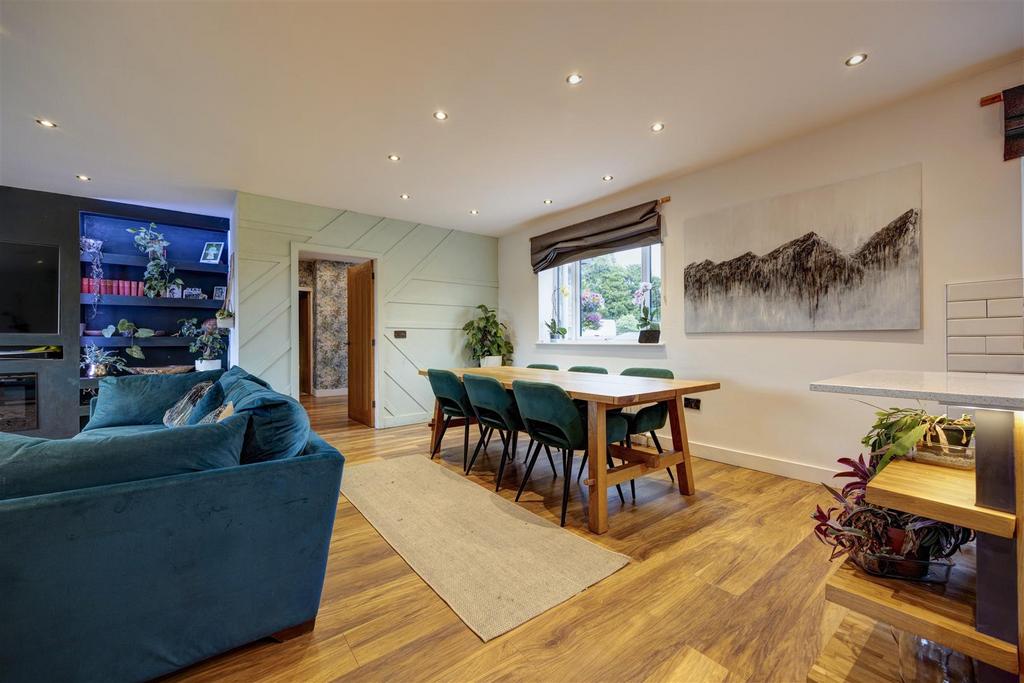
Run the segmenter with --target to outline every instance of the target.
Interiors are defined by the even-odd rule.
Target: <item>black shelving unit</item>
[[[157,336],[144,338],[135,337],[133,342],[131,338],[119,334],[110,337],[96,336],[84,336],[80,338],[82,347],[91,344],[100,347],[126,347],[133,344],[143,347],[188,347],[194,341],[195,337]]]
[[[228,264],[210,264],[181,261],[169,261],[170,265],[174,267],[176,271],[204,272],[217,273],[228,273]],[[139,255],[113,254],[103,254],[103,264],[137,266],[145,268],[149,262],[145,256]],[[84,263],[88,263],[91,259],[83,255],[79,260]]]
[[[143,296],[129,296],[104,294],[100,296],[99,306],[131,306],[192,309],[208,309],[217,310],[225,303],[221,300],[207,299],[163,298],[151,298]],[[80,294],[80,303],[84,305],[92,305],[97,295],[91,294]]]

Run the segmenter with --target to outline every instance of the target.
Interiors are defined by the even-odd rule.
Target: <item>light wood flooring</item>
[[[339,502],[323,597],[315,631],[284,643],[257,642],[199,664],[165,679],[176,681],[655,681],[888,682],[897,680],[896,645],[888,628],[824,601],[824,582],[832,570],[825,548],[812,537],[810,514],[816,503],[825,501],[819,486],[695,458],[696,496],[682,497],[665,474],[637,481],[637,504],[621,504],[613,490],[609,500],[610,532],[597,538],[587,532],[584,488],[573,485],[566,528],[634,559],[613,576],[499,638],[483,644],[343,497]],[[345,454],[348,468],[378,458],[417,453],[427,457],[428,429],[423,425],[372,431],[347,419],[343,398],[304,399],[315,430]],[[557,524],[562,480],[553,481],[547,462],[539,461],[521,506]],[[471,479],[491,489],[501,448],[492,443],[489,454],[479,457]],[[445,438],[440,466],[462,471],[462,432],[456,429]],[[524,439],[516,465],[507,472],[501,495],[512,499],[523,468]]]

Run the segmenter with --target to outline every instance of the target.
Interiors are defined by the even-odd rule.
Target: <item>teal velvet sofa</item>
[[[59,444],[0,434],[0,681],[141,681],[160,676],[255,640],[310,630],[318,612],[344,462],[343,456],[308,428],[308,418],[295,412],[296,403],[240,369],[234,369],[207,377],[235,399],[236,415],[213,427],[238,435],[236,465],[208,467],[197,462],[196,440],[216,433],[206,425],[166,428],[153,421],[181,394],[184,380],[161,377],[105,379],[92,406],[91,428]],[[140,447],[165,449],[167,462],[183,460],[175,474],[63,490],[55,474],[52,492],[4,497],[4,467],[8,471],[7,492],[15,491],[25,468],[45,485],[46,470],[33,472],[24,454],[36,451],[58,459],[99,458],[104,470],[74,474],[116,481],[118,465]],[[121,389],[130,386],[147,397],[133,408]],[[166,444],[191,436],[188,452],[176,452]],[[164,461],[148,451],[148,460],[135,453],[141,466]],[[104,416],[122,424],[110,425],[96,418]]]

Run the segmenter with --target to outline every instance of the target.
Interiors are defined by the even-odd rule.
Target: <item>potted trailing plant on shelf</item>
[[[567,333],[567,329],[559,325],[556,319],[554,318],[545,323],[549,333],[549,339],[553,341],[564,338]]]
[[[180,329],[176,336],[189,337],[194,337],[189,347],[189,352],[199,354],[199,358],[195,360],[196,371],[215,370],[221,367],[220,357],[226,347],[222,335],[215,321],[211,319],[205,321],[200,326],[196,318],[179,319]]]
[[[481,367],[489,367],[500,366],[506,362],[510,362],[514,351],[513,345],[508,337],[509,333],[507,325],[498,321],[496,311],[485,305],[477,305],[482,314],[466,323],[462,329],[467,335],[467,347],[470,351],[473,359],[479,361]]]
[[[639,331],[638,339],[639,343],[658,343],[660,340],[660,329],[657,323],[652,320],[648,298],[653,289],[651,282],[641,282],[639,287],[633,294],[633,299],[634,305],[638,306],[640,310],[640,314],[637,324]]]
[[[135,246],[149,259],[144,275],[144,294],[151,298],[164,295],[168,286],[173,285],[181,286],[184,282],[179,278],[175,277],[175,269],[166,259],[166,249],[171,243],[164,238],[162,233],[156,232],[156,223],[151,223],[148,227],[130,228],[126,230],[134,235]]]
[[[125,360],[115,353],[109,352],[99,347],[92,343],[85,345],[85,351],[83,352],[80,367],[86,370],[87,377],[92,378],[106,376],[111,368],[119,370],[124,370],[126,366]]]
[[[229,329],[234,327],[234,315],[230,308],[220,308],[216,313],[216,317],[217,327],[221,329]]]
[[[125,350],[128,355],[138,359],[145,359],[145,356],[140,346],[135,343],[135,338],[147,338],[155,336],[155,331],[149,328],[140,328],[130,321],[121,318],[116,327],[110,324],[102,330],[103,336],[109,338],[113,335],[115,331],[120,333],[121,335],[129,338],[129,344]]]
[[[848,554],[858,567],[871,574],[909,579],[945,581],[953,564],[948,560],[974,538],[974,532],[969,529],[868,503],[865,499],[867,484],[877,473],[878,469],[874,454],[868,463],[860,455],[857,460],[842,458],[837,461],[849,468],[834,476],[853,479],[840,490],[823,484],[838,505],[824,510],[818,505],[812,517],[815,521],[814,533],[819,540],[832,548],[830,561]]]
[[[90,267],[90,292],[93,296],[89,316],[90,321],[98,314],[98,307],[102,300],[101,283],[104,274],[102,258],[102,251],[103,241],[86,237],[80,237],[80,252],[89,259]]]

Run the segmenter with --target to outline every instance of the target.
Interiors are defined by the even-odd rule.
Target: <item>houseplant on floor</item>
[[[482,312],[478,317],[467,322],[462,329],[467,335],[467,347],[470,351],[473,359],[479,361],[481,367],[495,367],[511,362],[514,349],[509,337],[509,331],[507,325],[498,321],[496,310],[481,304],[476,307]]]
[[[110,369],[124,370],[126,365],[125,360],[116,354],[100,348],[94,344],[91,343],[86,345],[85,350],[82,355],[80,367],[86,370],[86,376],[90,378],[94,378],[106,376]]]

